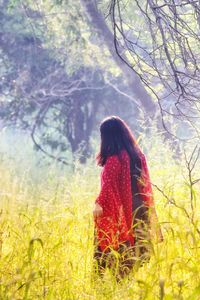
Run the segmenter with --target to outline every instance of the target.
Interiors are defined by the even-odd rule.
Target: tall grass
[[[124,278],[121,282],[117,282],[108,269],[102,279],[95,275],[93,271],[93,224],[92,211],[94,200],[97,195],[99,187],[99,170],[94,167],[94,162],[82,167],[77,164],[73,173],[62,171],[57,171],[56,167],[49,167],[42,179],[40,170],[38,170],[39,178],[36,183],[30,176],[29,168],[25,168],[19,173],[13,161],[5,159],[1,161],[0,170],[1,223],[0,294],[0,299],[113,299],[153,299],[200,299],[200,239],[197,229],[198,225],[199,198],[200,194],[198,184],[192,189],[195,196],[195,215],[192,223],[186,212],[191,216],[190,189],[187,180],[187,170],[182,162],[175,163],[165,144],[150,146],[148,156],[152,180],[155,184],[154,189],[156,208],[164,236],[164,241],[158,244],[154,242],[150,261]]]

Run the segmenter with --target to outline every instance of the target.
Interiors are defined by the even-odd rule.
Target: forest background
[[[199,259],[199,177],[199,117],[200,5],[199,1],[152,1],[122,1],[52,0],[40,1],[0,0],[0,142],[1,252],[0,299],[111,299],[189,299],[200,299]],[[95,155],[99,148],[99,125],[102,119],[109,115],[118,115],[128,123],[148,160],[154,191],[156,207],[164,235],[163,243],[152,242],[152,257],[149,263],[134,271],[118,285],[109,270],[102,281],[92,272],[93,233],[92,207],[99,190],[99,170],[95,164]]]

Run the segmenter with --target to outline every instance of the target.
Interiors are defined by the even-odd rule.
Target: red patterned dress
[[[134,233],[132,228],[133,222],[132,191],[131,185],[130,162],[129,154],[123,149],[119,155],[115,155],[108,157],[101,173],[101,190],[95,202],[99,204],[103,209],[103,213],[100,217],[96,217],[94,221],[95,221],[96,236],[98,241],[98,245],[101,251],[107,251],[111,247],[118,250],[119,245],[124,242],[129,242],[130,245],[134,246]],[[152,189],[149,176],[148,168],[144,154],[140,150],[139,155],[141,163],[141,175],[137,185],[138,190],[142,198],[143,203],[147,206],[152,206],[153,204]]]

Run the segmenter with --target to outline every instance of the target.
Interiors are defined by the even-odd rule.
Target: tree
[[[127,64],[123,62],[127,60],[126,54],[121,53],[121,49],[118,49],[117,44],[113,41],[115,41],[115,32],[113,36],[113,34],[106,23],[105,20],[95,4],[95,1],[85,0],[80,0],[85,10],[93,28],[97,31],[99,36],[102,40],[107,46],[113,59],[121,70],[128,84],[130,90],[137,100],[137,104],[143,108],[146,113],[146,118],[148,115],[151,119],[156,112],[156,108],[154,103],[151,97],[147,92],[141,82],[139,77],[137,73],[132,72],[132,68]]]
[[[81,155],[81,161],[84,161],[91,151],[90,141],[91,135],[99,117],[99,113],[104,114],[104,110],[115,112],[113,108],[116,102],[122,103],[126,94],[118,89],[119,85],[115,76],[111,75],[109,80],[105,81],[102,70],[97,66],[86,64],[84,54],[77,46],[84,45],[85,35],[77,31],[69,20],[64,32],[68,38],[66,43],[58,38],[64,30],[57,19],[57,10],[55,15],[56,19],[53,30],[50,22],[44,22],[49,12],[49,1],[47,7],[36,11],[26,1],[15,7],[15,12],[7,10],[7,6],[3,5],[1,12],[2,31],[0,33],[0,43],[2,67],[0,69],[1,75],[3,79],[0,86],[1,106],[0,116],[6,126],[14,127],[18,126],[29,132],[32,138],[35,148],[65,164],[69,163],[65,153],[67,149],[71,149],[72,153]],[[103,105],[109,101],[112,105],[106,105],[106,110]],[[50,13],[52,19],[54,11]],[[60,47],[53,47],[54,43]],[[117,95],[120,91],[121,98]]]
[[[199,137],[199,107],[200,91],[199,87],[200,77],[200,71],[199,67],[200,59],[199,53],[200,43],[200,2],[187,0],[181,1],[156,0],[126,1],[113,0],[109,2],[109,8],[107,13],[110,17],[114,38],[114,42],[116,49],[118,55],[124,63],[132,69],[134,74],[137,73],[141,80],[154,96],[157,100],[160,110],[164,127],[168,131],[172,133],[170,127],[166,126],[170,116],[172,121],[177,120],[187,122],[193,130],[194,136]],[[138,18],[131,19],[130,15],[133,11]],[[122,53],[120,49],[125,49]]]

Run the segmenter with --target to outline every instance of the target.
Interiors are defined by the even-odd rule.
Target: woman
[[[113,249],[122,254],[122,252],[126,253],[123,257],[124,264],[129,270],[133,264],[134,257],[141,257],[148,253],[147,247],[147,243],[151,220],[149,212],[152,210],[154,217],[154,222],[157,222],[156,214],[153,208],[153,200],[152,189],[145,157],[136,142],[129,128],[123,120],[118,117],[113,116],[105,119],[100,126],[101,140],[100,152],[97,156],[97,164],[103,167],[101,175],[101,190],[95,202],[94,214],[95,228],[95,240],[96,244],[95,257],[98,263],[98,268],[106,268],[106,263],[111,266],[113,264],[107,260]],[[159,230],[160,239],[163,239],[160,230]],[[129,249],[129,257],[127,257],[127,249]]]

